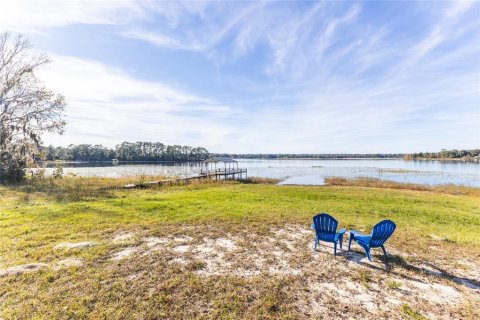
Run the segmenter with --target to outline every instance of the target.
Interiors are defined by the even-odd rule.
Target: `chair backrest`
[[[334,218],[328,214],[324,213],[321,213],[313,217],[313,219],[317,236],[320,240],[333,242],[336,231],[338,225],[338,221]]]
[[[378,247],[382,246],[387,239],[392,235],[396,227],[395,223],[393,221],[389,220],[383,220],[375,225],[371,233],[371,240],[370,245],[373,247]]]

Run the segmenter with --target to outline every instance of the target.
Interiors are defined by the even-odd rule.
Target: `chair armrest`
[[[354,239],[355,240],[358,242],[362,242],[366,244],[369,244],[371,239],[371,237],[366,235],[362,235],[364,236],[355,236]]]
[[[366,235],[354,230],[353,229],[350,233],[350,238],[352,238],[358,243],[367,246],[369,245],[371,238],[371,236],[370,235]]]
[[[369,236],[367,235],[355,230],[351,230],[350,233],[350,235],[354,235],[352,236],[356,237]]]
[[[310,226],[311,229],[314,230],[315,230],[315,225],[313,222]]]
[[[338,233],[340,235],[341,235],[345,234],[346,230],[347,229],[343,228],[339,230]]]

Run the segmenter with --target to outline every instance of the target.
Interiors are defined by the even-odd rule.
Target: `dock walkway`
[[[176,185],[174,184],[181,185],[187,184],[193,180],[204,179],[227,180],[240,180],[247,179],[248,177],[246,168],[226,168],[228,169],[203,170],[197,175],[189,177],[168,179],[163,180],[159,180],[136,184],[128,184],[123,187],[127,189],[138,188],[146,188],[155,186]]]

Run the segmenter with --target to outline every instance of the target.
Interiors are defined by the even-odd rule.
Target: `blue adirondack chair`
[[[319,241],[331,242],[334,243],[334,256],[336,256],[337,247],[337,243],[339,243],[341,249],[342,247],[343,236],[346,230],[342,228],[337,233],[336,230],[338,225],[338,221],[328,214],[322,213],[313,217],[313,224],[310,226],[315,230],[314,251],[316,251],[317,245]]]
[[[387,254],[385,249],[384,244],[387,240],[393,233],[396,227],[395,223],[390,220],[383,220],[375,225],[370,235],[365,235],[359,232],[354,230],[350,231],[350,235],[349,239],[348,250],[350,250],[350,247],[353,240],[355,240],[365,251],[367,258],[371,261],[370,249],[380,247],[384,254],[386,261],[387,259]]]

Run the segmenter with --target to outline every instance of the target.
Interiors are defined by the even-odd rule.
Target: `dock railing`
[[[206,170],[202,169],[200,173],[201,176],[205,176],[210,177],[217,179],[221,178],[228,179],[230,178],[235,179],[246,179],[247,177],[247,169],[245,168],[222,168],[224,169]]]

